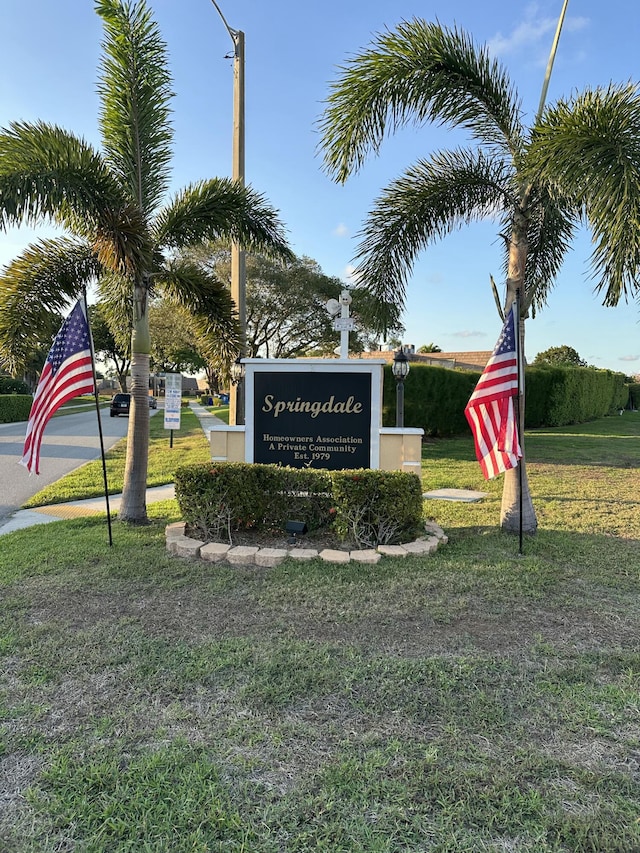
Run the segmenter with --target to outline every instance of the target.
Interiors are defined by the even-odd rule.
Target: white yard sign
[[[165,394],[164,417],[164,429],[176,430],[180,428],[181,403],[182,391],[182,378],[181,374],[173,374],[167,373],[165,376]]]

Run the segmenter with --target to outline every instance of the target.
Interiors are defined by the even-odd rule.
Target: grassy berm
[[[137,530],[115,522],[113,548],[109,548],[104,517],[58,522],[0,537],[0,849],[5,853],[223,853],[341,853],[582,851],[632,853],[640,849],[640,414],[627,413],[586,425],[531,432],[526,437],[529,477],[541,528],[518,555],[518,539],[498,531],[501,481],[483,482],[469,438],[428,442],[424,448],[424,491],[444,487],[481,489],[487,496],[476,505],[428,500],[424,508],[449,534],[449,543],[430,558],[385,559],[376,566],[285,563],[275,569],[240,569],[191,563],[166,555],[163,526],[179,518],[175,502],[150,505],[152,524]],[[176,463],[208,458],[203,434],[188,412],[172,450],[152,418],[151,481],[170,480]],[[70,499],[100,488],[100,467],[86,466],[38,500]],[[122,450],[116,450],[110,468],[116,491],[121,485]]]

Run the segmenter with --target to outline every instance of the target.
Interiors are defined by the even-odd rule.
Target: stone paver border
[[[337,564],[355,562],[374,565],[384,556],[405,557],[415,555],[427,555],[435,552],[439,546],[448,543],[448,538],[441,527],[432,522],[425,523],[425,535],[419,537],[414,541],[399,545],[380,545],[376,548],[348,551],[325,549],[319,551],[315,549],[295,547],[285,549],[281,548],[250,546],[234,546],[217,542],[205,543],[185,535],[186,522],[178,522],[166,526],[165,533],[167,551],[172,555],[214,563],[223,562],[239,566],[275,567],[286,559],[308,560],[318,558],[326,562]]]

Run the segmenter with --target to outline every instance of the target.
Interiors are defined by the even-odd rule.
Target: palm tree
[[[504,242],[505,312],[510,308],[519,289],[521,297],[521,343],[524,347],[524,318],[542,308],[578,226],[584,222],[593,232],[593,267],[607,306],[636,291],[640,257],[640,98],[633,84],[589,90],[542,110],[531,128],[523,125],[520,101],[504,69],[463,31],[415,19],[377,37],[371,47],[347,61],[332,86],[320,124],[325,170],[340,183],[361,168],[370,153],[377,154],[386,134],[413,122],[420,127],[432,121],[468,132],[471,145],[434,153],[414,164],[382,191],[364,223],[356,258],[359,282],[370,289],[379,299],[378,321],[383,328],[399,292],[404,300],[407,279],[418,252],[462,225],[489,217],[496,222]],[[517,531],[520,523],[519,478],[516,468],[505,475],[500,525],[506,530]],[[538,528],[522,458],[522,528],[527,533]]]
[[[178,305],[188,306],[201,333],[210,341],[211,350],[233,359],[239,350],[239,336],[231,299],[226,287],[212,275],[179,258],[180,249],[223,236],[252,248],[289,257],[283,229],[275,212],[257,192],[226,179],[210,179],[188,186],[167,201],[172,135],[170,119],[171,83],[165,45],[144,1],[97,0],[95,9],[103,21],[104,35],[99,85],[102,146],[101,152],[66,130],[44,123],[14,123],[0,132],[0,222],[2,226],[50,221],[66,230],[63,238],[37,241],[4,270],[0,283],[0,360],[13,370],[28,357],[33,338],[53,312],[64,310],[90,282],[97,282],[102,309],[112,318],[114,332],[125,317],[130,318],[132,415],[129,423],[126,470],[120,519],[138,523],[146,521],[145,497],[148,459],[149,299],[158,292]]]

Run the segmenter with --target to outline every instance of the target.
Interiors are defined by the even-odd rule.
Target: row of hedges
[[[422,428],[426,435],[446,436],[460,434],[469,428],[464,413],[464,409],[479,379],[480,373],[454,370],[421,364],[412,363],[409,376],[404,385],[405,414],[404,419],[405,426]],[[394,426],[396,406],[396,383],[391,371],[391,367],[387,364],[384,369],[383,408],[383,426]]]
[[[526,378],[525,424],[527,428],[582,423],[599,418],[626,407],[629,400],[629,386],[625,384],[623,373],[587,368],[541,366],[527,369]]]
[[[26,383],[21,380],[16,379],[6,376],[0,376],[0,395],[11,394],[29,394],[29,388]]]
[[[12,423],[16,422],[27,421],[29,416],[33,399],[30,394],[17,394],[13,393],[0,395],[0,423]]]
[[[232,543],[234,532],[249,529],[283,533],[287,519],[304,522],[310,532],[332,529],[342,540],[352,541],[360,547],[372,547],[378,544],[392,544],[414,538],[420,531],[423,509],[420,479],[414,475],[397,471],[296,469],[277,465],[238,463],[210,463],[180,467],[175,474],[176,499],[192,536],[205,541],[225,539]]]
[[[527,428],[587,422],[628,406],[630,386],[626,385],[624,374],[591,368],[537,366],[527,368],[525,375],[526,388],[525,419]],[[425,435],[443,436],[460,434],[468,430],[464,410],[480,376],[480,372],[460,371],[413,363],[404,387],[405,407],[405,425],[424,429]],[[395,425],[396,383],[390,368],[387,364],[384,371],[383,426]],[[635,393],[635,405],[640,399],[640,393]]]

